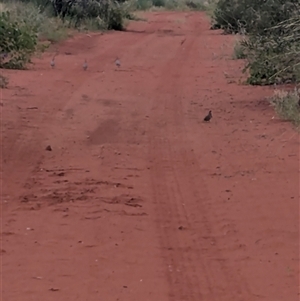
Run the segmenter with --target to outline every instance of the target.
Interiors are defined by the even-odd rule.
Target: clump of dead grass
[[[296,88],[292,91],[275,90],[274,95],[271,99],[271,103],[274,107],[276,112],[279,116],[285,120],[290,121],[299,128],[300,126],[300,89]]]
[[[7,77],[6,77],[2,74],[0,74],[0,88],[2,89],[7,88],[9,81]]]
[[[242,41],[246,40],[245,39],[245,36],[241,36],[237,38],[236,38],[234,46],[233,59],[246,59],[247,56],[246,55],[244,47],[242,45]]]

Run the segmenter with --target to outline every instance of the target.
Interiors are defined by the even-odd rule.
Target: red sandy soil
[[[56,67],[52,70],[49,65],[53,52],[35,59],[30,71],[6,71],[10,78],[9,88],[2,91],[2,157],[3,163],[1,251],[2,263],[2,301],[62,300],[119,301],[298,301],[299,231],[299,137],[290,124],[279,120],[265,99],[274,92],[271,88],[251,87],[240,84],[242,62],[231,60],[234,38],[209,29],[209,19],[202,13],[147,13],[147,22],[131,22],[128,31],[76,36],[57,47]],[[203,118],[211,108],[214,116],[210,123],[204,123]],[[123,65],[118,70],[114,64],[117,55]],[[85,58],[90,66],[86,72],[81,69]],[[53,151],[44,150],[50,144]]]

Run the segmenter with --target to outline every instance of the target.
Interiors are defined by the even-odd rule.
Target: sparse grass
[[[298,128],[300,127],[300,104],[299,106],[300,98],[300,89],[295,88],[294,91],[287,92],[287,91],[280,90],[276,90],[273,97],[270,99],[271,103],[274,107],[276,112],[281,118],[285,120],[290,121]]]
[[[141,17],[135,14],[131,14],[130,18],[127,19],[129,20],[138,21],[147,22],[147,18]]]
[[[45,24],[42,26],[39,35],[39,39],[42,40],[47,40],[51,42],[52,43],[56,43],[61,41],[64,40],[69,37],[68,29],[59,18],[50,18],[52,19],[48,19],[47,25]]]
[[[85,19],[84,23],[81,24],[77,29],[80,31],[96,31],[103,30],[103,31],[107,29],[106,26],[105,22],[99,17],[95,17],[97,18],[91,18]]]
[[[214,14],[214,13],[218,0],[209,0],[204,2],[205,6],[205,10],[207,15],[211,18],[211,23],[213,26],[214,20],[213,22]]]
[[[7,88],[9,81],[7,77],[6,77],[2,74],[0,74],[0,88],[2,89]]]

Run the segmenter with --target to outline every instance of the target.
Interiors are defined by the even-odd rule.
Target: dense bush
[[[251,84],[264,84],[283,83],[292,82],[290,83],[300,82],[300,15],[280,23],[276,26],[266,30],[265,35],[251,34],[241,44],[246,55],[247,61],[246,69],[249,69],[249,75],[248,82]]]
[[[288,1],[280,0],[268,0],[264,1],[254,0],[219,0],[214,11],[215,28],[222,28],[227,33],[242,33],[244,38],[240,45],[236,47],[235,51],[239,51],[240,55],[235,57],[246,58],[247,64],[245,70],[249,73],[248,82],[251,84],[267,84],[293,82],[300,82],[300,5],[299,0],[292,0]]]
[[[248,32],[262,32],[267,28],[275,26],[279,23],[288,19],[292,16],[299,3],[299,0],[267,0],[263,1],[259,0],[219,0],[216,5],[214,12],[214,18],[215,26],[223,29],[227,32],[238,32],[242,29]]]
[[[26,65],[30,60],[31,55],[33,54],[36,48],[37,42],[37,33],[34,27],[31,27],[25,23],[15,22],[11,17],[10,12],[6,11],[1,13],[0,16],[0,67],[3,68],[3,67],[13,69],[24,69]]]
[[[118,2],[119,1],[107,0],[51,0],[52,2],[55,15],[59,16],[64,20],[68,19],[70,24],[75,25],[73,26],[78,27],[83,24],[87,21],[93,20],[98,20],[98,24],[105,28],[102,29],[115,30],[124,30],[124,20],[127,13],[122,4],[123,0]]]

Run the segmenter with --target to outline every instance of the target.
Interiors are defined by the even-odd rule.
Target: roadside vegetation
[[[245,66],[244,71],[247,75],[247,83],[254,85],[274,85],[291,84],[295,86],[300,83],[300,4],[299,0],[268,0],[264,1],[256,0],[219,0],[216,4],[214,9],[212,29],[223,29],[224,33],[229,34],[236,34],[238,38],[234,48],[234,53],[233,57],[236,59],[245,59]],[[279,115],[298,124],[300,111],[298,101],[299,95],[298,91],[276,94],[271,101]]]
[[[134,10],[164,10],[162,9],[169,10],[182,10],[180,11],[189,10],[207,10],[210,6],[210,1],[200,0],[133,0],[131,1]]]
[[[135,16],[134,12],[138,10],[159,9],[177,9],[202,10],[209,4],[203,0],[105,0],[99,0],[0,0],[0,68],[15,69],[25,69],[31,59],[32,55],[38,51],[43,51],[52,43],[58,42],[68,37],[70,33],[75,30],[83,31],[88,30],[93,31],[102,30],[124,30],[128,20],[141,20]]]
[[[100,0],[26,0],[19,1],[13,0],[0,0],[0,68],[15,69],[25,69],[31,59],[32,55],[38,51],[42,51],[52,43],[58,42],[68,37],[70,33],[75,30],[83,31],[88,30],[124,30],[126,19],[132,19],[135,17],[130,14],[130,6],[125,2],[118,2],[110,0],[104,2]]]

